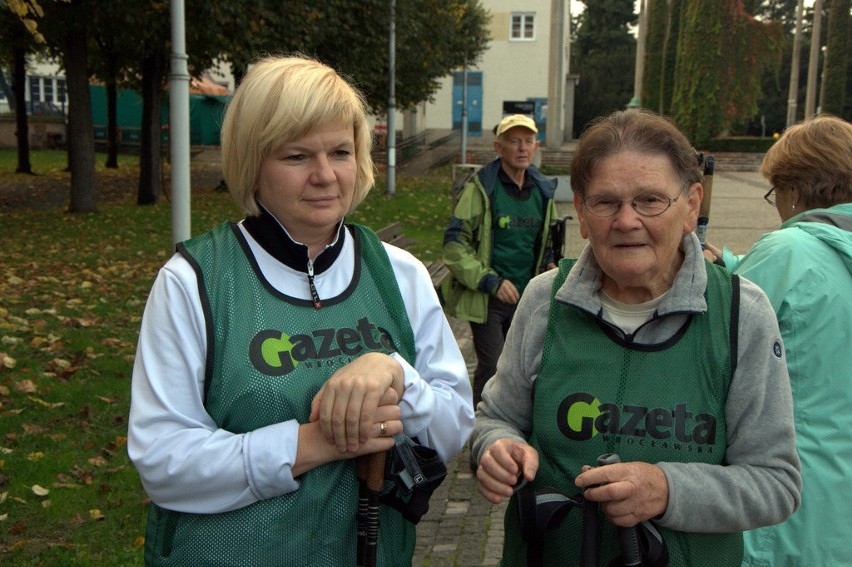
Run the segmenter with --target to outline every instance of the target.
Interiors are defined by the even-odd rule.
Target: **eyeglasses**
[[[764,196],[764,198],[769,205],[775,206],[775,198],[771,195],[775,192],[776,188],[774,186],[769,189],[769,190]]]
[[[620,209],[623,203],[628,202],[639,215],[646,217],[654,217],[660,215],[670,208],[672,204],[676,202],[683,193],[674,198],[658,193],[643,193],[630,200],[621,200],[605,194],[588,196],[581,202],[585,209],[594,216],[603,217],[609,217],[615,215]]]

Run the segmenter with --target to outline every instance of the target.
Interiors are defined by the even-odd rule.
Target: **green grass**
[[[166,202],[145,208],[132,204],[100,204],[97,214],[69,215],[60,207],[43,211],[17,210],[2,213],[0,280],[0,564],[34,566],[141,565],[147,500],[137,475],[126,454],[126,434],[131,370],[140,320],[148,291],[157,271],[171,253],[171,208]],[[377,229],[399,219],[414,242],[410,249],[425,262],[439,257],[442,233],[450,211],[450,174],[443,170],[431,176],[419,178],[397,177],[396,196],[384,195],[384,178],[350,219]],[[192,234],[198,234],[223,221],[240,217],[228,195],[205,190],[192,196]],[[32,152],[33,167],[43,176],[65,177],[65,154],[61,152]],[[6,183],[16,182],[14,150],[0,150],[0,196]],[[123,175],[133,175],[133,157],[121,160]]]
[[[65,171],[68,161],[67,152],[55,150],[31,150],[30,155],[31,164],[34,173],[42,175],[68,175]],[[0,174],[13,175],[17,165],[17,151],[13,149],[1,149],[0,154]],[[134,167],[138,162],[138,156],[125,155],[118,155],[118,163],[121,168]],[[96,166],[99,171],[103,171],[103,164],[105,160],[105,154],[99,154],[96,160]]]

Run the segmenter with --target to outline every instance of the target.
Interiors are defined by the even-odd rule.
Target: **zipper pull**
[[[307,263],[307,274],[309,286],[314,308],[317,310],[322,307],[322,302],[319,297],[315,285],[314,281],[314,277],[313,262],[309,259]]]

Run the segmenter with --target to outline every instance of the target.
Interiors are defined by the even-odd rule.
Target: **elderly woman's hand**
[[[341,452],[357,452],[361,443],[378,436],[391,436],[401,433],[403,428],[397,404],[403,393],[403,373],[401,365],[388,355],[379,353],[367,353],[338,370],[325,383],[312,401],[310,421],[318,421],[325,438]],[[381,423],[386,426],[382,432]]]
[[[489,446],[482,455],[477,472],[477,489],[486,500],[498,505],[504,499],[512,496],[513,490],[521,475],[528,481],[534,480],[539,464],[538,452],[533,447],[526,443],[514,439],[504,438],[498,440]]]
[[[642,462],[626,462],[597,467],[583,466],[583,472],[574,480],[577,486],[584,489],[584,497],[589,500],[599,502],[602,510],[612,524],[622,527],[631,527],[641,522],[661,515],[665,512],[668,502],[668,484],[662,469],[655,465]]]
[[[705,243],[703,253],[705,258],[711,262],[715,263],[724,267],[725,265],[722,259],[722,250],[713,245],[709,243]]]

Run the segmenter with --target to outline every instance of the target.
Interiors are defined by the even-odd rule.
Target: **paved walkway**
[[[498,564],[502,550],[503,520],[506,504],[493,506],[482,498],[476,490],[476,481],[468,466],[469,453],[467,447],[448,466],[448,476],[432,497],[429,511],[417,526],[417,543],[413,565],[417,567],[492,567]],[[707,240],[716,245],[725,245],[735,253],[742,254],[763,234],[777,228],[780,223],[776,210],[763,200],[762,196],[770,186],[758,173],[738,171],[717,172],[714,179]],[[469,328],[466,322],[451,319],[451,323],[472,376],[475,363]],[[585,244],[580,237],[575,222],[570,224],[566,241],[566,256],[576,256]],[[574,214],[573,206],[569,203],[558,203],[560,215]]]

